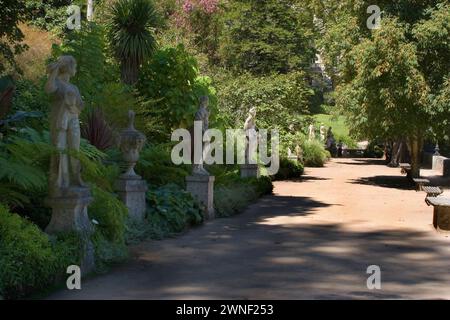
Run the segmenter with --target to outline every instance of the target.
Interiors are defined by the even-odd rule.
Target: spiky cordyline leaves
[[[152,0],[118,0],[111,9],[111,16],[109,26],[109,37],[114,51],[117,58],[122,61],[130,60],[135,63],[140,64],[151,55],[156,45],[156,41],[154,37],[152,28],[157,24],[157,16]]]

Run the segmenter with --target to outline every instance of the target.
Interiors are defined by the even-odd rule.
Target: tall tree
[[[119,0],[113,4],[111,11],[111,18],[109,24],[109,39],[115,56],[121,65],[121,77],[123,82],[130,85],[134,84],[138,81],[139,70],[141,66],[151,55],[155,51],[156,43],[153,30],[158,22],[158,17],[152,0]]]
[[[425,135],[430,126],[431,115],[432,111],[428,103],[429,88],[420,70],[415,45],[406,39],[406,25],[399,23],[397,19],[385,18],[381,30],[375,31],[372,38],[365,40],[351,50],[347,58],[354,63],[354,75],[351,81],[341,84],[337,88],[337,103],[346,114],[353,130],[369,138],[406,138],[411,155],[412,176],[419,177],[420,165],[420,154]]]
[[[313,15],[301,6],[302,2],[293,0],[237,0],[230,1],[225,18],[225,26],[224,35],[221,42],[222,46],[222,54],[226,66],[239,70],[249,71],[254,74],[269,74],[273,72],[287,73],[291,71],[309,67],[314,57],[314,51],[312,47],[313,25]]]

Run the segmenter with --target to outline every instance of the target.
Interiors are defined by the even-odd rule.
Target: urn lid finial
[[[135,130],[134,124],[135,122],[135,112],[133,110],[129,110],[128,113],[128,120],[129,118],[128,125],[128,129],[131,130]]]

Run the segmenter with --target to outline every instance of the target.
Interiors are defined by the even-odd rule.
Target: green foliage
[[[273,187],[270,177],[264,176],[258,178],[252,178],[246,179],[238,178],[233,181],[229,179],[228,183],[216,184],[214,192],[214,207],[217,216],[222,217],[226,217],[234,215],[242,211],[254,200],[263,195],[272,193]]]
[[[337,88],[337,104],[348,116],[351,129],[363,137],[378,138],[422,136],[429,124],[429,116],[426,105],[426,99],[428,92],[428,88],[418,68],[415,46],[407,41],[404,31],[404,27],[395,20],[384,18],[383,27],[374,33],[373,39],[367,39],[353,49],[351,54],[354,60],[359,62],[355,64],[355,75],[352,81]]]
[[[168,185],[152,190],[147,193],[148,208],[147,215],[147,220],[151,223],[158,226],[168,234],[181,232],[188,226],[198,224],[202,222],[203,218],[200,207],[188,192],[173,184],[168,184]]]
[[[180,45],[175,48],[164,48],[157,51],[149,62],[143,66],[140,79],[138,85],[138,89],[144,100],[139,111],[140,116],[144,117],[146,123],[144,128],[145,132],[158,140],[167,141],[174,128],[185,128],[191,125],[196,111],[198,110],[199,99],[201,95],[208,95],[210,99],[209,109],[211,114],[210,121],[213,121],[216,113],[216,104],[215,91],[211,85],[211,81],[206,77],[199,77],[196,59],[185,50],[184,46]]]
[[[366,150],[364,150],[364,157],[371,158],[382,158],[384,154],[384,150],[374,142],[371,142],[368,146]]]
[[[135,83],[138,79],[138,73],[141,65],[149,58],[156,48],[156,41],[153,33],[153,29],[158,23],[158,17],[152,0],[119,0],[112,4],[111,13],[111,18],[108,25],[109,32],[108,36],[114,55],[121,65],[121,76],[124,83],[131,85]]]
[[[305,10],[301,2],[290,0],[268,0],[264,1],[254,0],[229,1],[224,20],[225,26],[221,43],[221,52],[227,67],[233,68],[237,71],[244,70],[256,74],[269,74],[273,72],[285,73],[308,66],[314,57],[314,52],[311,45],[313,32],[312,28],[313,17],[310,11]]]
[[[311,141],[306,140],[302,146],[303,152],[303,162],[306,167],[323,167],[328,158],[330,157],[329,152],[326,151],[322,143],[315,140]]]
[[[200,224],[203,220],[202,210],[199,204],[193,199],[191,195],[179,186],[172,184],[168,184],[158,188],[154,188],[148,191],[147,196],[147,213],[145,221],[138,223],[134,221],[129,221],[127,231],[127,243],[133,243],[147,238],[160,239],[174,235],[183,231],[189,226]]]
[[[442,3],[431,10],[427,10],[428,19],[424,19],[414,26],[413,35],[417,42],[419,65],[432,91],[435,92],[441,89],[443,84],[450,74],[450,43],[448,40],[450,37],[450,5]]]
[[[25,0],[19,0],[17,1],[2,1],[0,4],[1,8],[0,13],[0,74],[2,74],[8,66],[17,67],[14,58],[14,56],[24,51],[28,47],[20,42],[23,40],[24,36],[19,27],[20,23],[25,21],[28,15]]]
[[[257,107],[257,128],[277,129],[281,131],[288,131],[289,126],[291,125],[296,115],[307,112],[308,108],[309,99],[313,92],[310,88],[303,72],[293,72],[286,75],[272,75],[264,77],[256,77],[246,74],[236,77],[231,76],[225,81],[219,84],[218,90],[219,108],[221,112],[228,115],[228,123],[232,126],[241,128],[244,120],[247,116],[248,110],[252,107]]]
[[[48,0],[44,1],[40,0],[26,0],[27,11],[30,12],[29,23],[47,31],[52,31],[56,33],[61,33],[65,30],[66,26],[67,16],[67,9],[69,5],[74,4],[80,5],[86,1],[82,0],[76,0],[75,3],[71,0]]]
[[[23,296],[33,290],[39,289],[51,284],[60,276],[64,274],[67,267],[72,264],[79,264],[80,243],[78,239],[75,235],[64,235],[51,241],[48,236],[31,223],[15,214],[9,213],[6,208],[0,206],[0,295],[6,298],[15,298]]]
[[[54,44],[52,48],[52,57],[55,59],[62,55],[71,55],[77,60],[77,73],[71,80],[79,89],[84,101],[85,105],[89,107],[99,102],[96,98],[99,92],[103,92],[103,86],[108,83],[116,81],[118,77],[118,68],[108,61],[106,34],[105,28],[94,23],[83,23],[81,29],[71,31],[65,35],[61,44],[59,45]]]
[[[43,82],[36,84],[29,80],[23,79],[15,82],[16,89],[15,94],[13,100],[12,110],[17,112],[18,111],[38,111],[46,115],[49,111],[49,101],[48,97],[45,93],[44,88],[44,84]]]
[[[302,164],[292,160],[282,157],[280,159],[280,167],[275,177],[276,180],[286,180],[295,178],[299,178],[303,173],[304,169]]]
[[[173,183],[183,187],[185,178],[190,172],[188,166],[178,166],[174,165],[171,159],[171,150],[172,144],[158,144],[156,145],[150,145],[144,148],[141,152],[139,161],[136,167],[136,172],[152,185],[157,186],[161,186],[168,183]]]
[[[92,190],[94,200],[89,207],[89,215],[91,219],[95,219],[98,223],[95,228],[97,232],[101,233],[109,242],[118,243],[124,243],[125,222],[128,212],[128,211],[124,204],[114,195],[93,185]]]

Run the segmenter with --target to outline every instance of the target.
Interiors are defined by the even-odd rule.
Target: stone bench
[[[424,186],[430,183],[430,180],[421,178],[414,178],[413,180],[416,185],[416,191],[422,191]]]
[[[433,218],[433,226],[439,231],[450,232],[450,198],[444,197],[431,197],[427,198],[427,202],[434,207]]]

